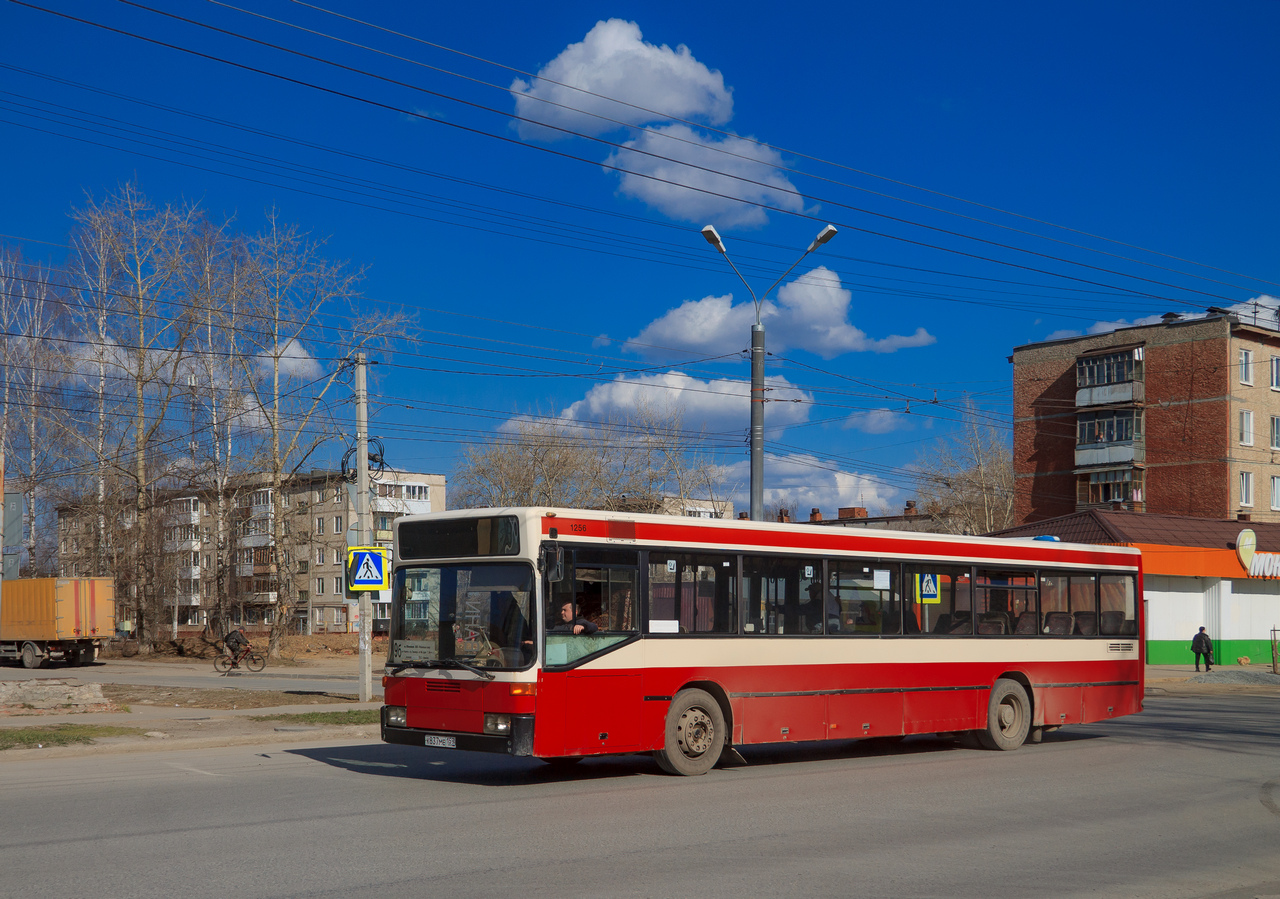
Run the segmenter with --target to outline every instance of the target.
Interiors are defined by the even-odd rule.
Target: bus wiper
[[[496,675],[478,666],[468,663],[470,662],[454,657],[452,658],[439,660],[439,664],[443,666],[452,665],[468,670],[489,680],[493,680]]]
[[[392,677],[407,668],[430,668],[434,664],[430,661],[408,661],[386,666],[389,670]]]

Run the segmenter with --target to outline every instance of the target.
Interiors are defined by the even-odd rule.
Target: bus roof
[[[857,553],[890,556],[984,560],[1008,564],[1063,564],[1134,568],[1140,565],[1141,551],[1134,547],[1042,541],[1031,537],[1003,538],[818,525],[810,523],[787,523],[697,518],[684,516],[535,506],[453,510],[401,517],[395,520],[397,539],[400,526],[417,521],[478,517],[515,516],[526,527],[547,538],[552,536],[567,544],[583,542],[672,547],[688,545],[731,551],[754,552]]]

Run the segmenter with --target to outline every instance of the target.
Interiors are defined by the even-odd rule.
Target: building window
[[[1273,476],[1271,479],[1271,499],[1270,506],[1272,510],[1280,510],[1280,477]]]
[[[342,564],[341,556],[342,550],[335,547],[332,552],[333,556],[333,564],[338,565]]]
[[[1253,415],[1252,411],[1246,410],[1241,410],[1239,414],[1239,444],[1249,446],[1253,445]]]
[[[333,500],[335,504],[341,504],[343,498],[344,488],[341,486],[339,486],[334,489],[334,496]]]
[[[342,576],[335,576],[333,579],[334,595],[342,595],[344,586]]]
[[[1270,385],[1272,389],[1280,389],[1280,356],[1272,356],[1270,360]]]
[[[316,535],[324,535],[324,521],[323,517],[317,517],[315,521],[316,527]]]
[[[1253,506],[1253,483],[1252,472],[1248,471],[1240,471],[1240,506]]]
[[[315,560],[317,565],[324,565],[324,547],[316,547],[316,558]]]
[[[1239,352],[1239,383],[1246,385],[1253,385],[1252,370],[1252,350],[1242,349]]]
[[[318,596],[324,594],[324,577],[316,577],[316,585],[315,594]]]
[[[1078,418],[1078,444],[1083,445],[1098,443],[1127,442],[1142,435],[1142,416],[1140,410],[1108,410],[1094,413],[1082,413]]]
[[[342,533],[342,516],[334,516],[333,521],[333,533],[338,534]]]
[[[1077,386],[1082,388],[1109,384],[1129,382],[1135,380],[1135,375],[1140,373],[1136,364],[1142,359],[1141,348],[1119,352],[1077,358]]]
[[[1271,416],[1271,440],[1270,445],[1272,449],[1280,449],[1280,416]]]
[[[1090,473],[1088,483],[1082,486],[1080,499],[1089,504],[1100,504],[1118,502],[1142,502],[1142,475],[1140,471],[1129,469],[1121,470],[1098,471]]]

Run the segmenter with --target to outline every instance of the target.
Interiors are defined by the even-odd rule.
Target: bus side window
[[[904,621],[904,632],[935,636],[972,635],[974,631],[971,572],[967,568],[939,565],[907,565],[905,569],[905,582],[904,589],[908,603],[905,614],[914,616],[914,622]]]
[[[1100,599],[1101,603],[1100,624],[1100,632],[1104,635],[1136,635],[1136,594],[1134,578],[1129,575],[1102,575],[1100,581]]]
[[[648,603],[649,633],[709,633],[732,634],[737,632],[737,557],[711,554],[666,554],[650,552]]]
[[[743,631],[748,634],[821,634],[823,627],[824,608],[821,560],[771,557],[745,557],[743,561],[743,588],[746,618]]]
[[[897,600],[897,567],[868,561],[841,559],[828,562],[830,574],[826,595],[826,633],[831,634],[898,634],[901,629],[901,617]]]
[[[1090,636],[1098,634],[1097,595],[1097,575],[1072,575],[1070,579],[1070,609],[1073,621],[1072,634],[1076,636]]]
[[[977,631],[981,635],[1011,635],[1015,633],[1032,634],[1037,633],[1037,580],[1033,572],[979,569],[977,573],[976,592]]]

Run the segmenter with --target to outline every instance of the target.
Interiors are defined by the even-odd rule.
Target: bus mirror
[[[564,574],[563,549],[556,543],[547,543],[542,546],[542,567],[548,581],[552,583],[562,581]]]

